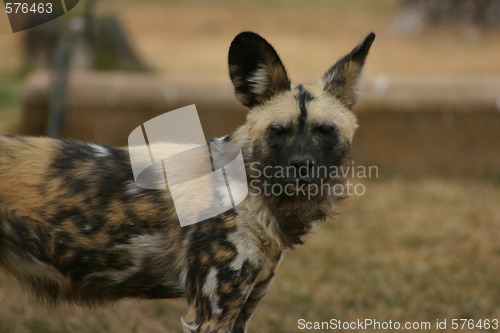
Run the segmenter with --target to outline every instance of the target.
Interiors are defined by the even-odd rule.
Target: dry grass
[[[269,293],[257,310],[250,327],[250,332],[298,332],[297,319],[302,318],[312,321],[325,321],[330,319],[353,320],[360,318],[400,321],[430,321],[434,323],[436,319],[467,318],[500,318],[500,223],[500,187],[491,184],[476,182],[463,183],[458,181],[434,179],[418,180],[393,180],[366,182],[366,195],[348,199],[336,221],[328,221],[307,239],[306,244],[288,254],[278,272],[278,276]],[[20,297],[20,289],[3,276],[0,282],[0,332],[135,332],[139,333],[180,332],[179,318],[186,310],[185,300],[147,301],[126,300],[107,308],[89,310],[69,308],[50,310],[35,306],[25,297]]]

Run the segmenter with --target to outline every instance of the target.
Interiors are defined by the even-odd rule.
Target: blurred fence
[[[354,110],[358,115],[360,126],[355,139],[352,157],[357,165],[377,165],[381,176],[400,174],[409,176],[432,175],[450,175],[464,177],[500,177],[500,77],[482,78],[394,78],[380,77],[367,82],[359,103]],[[86,72],[73,72],[70,77],[61,136],[113,145],[125,145],[129,134],[136,126],[158,115],[182,106],[196,104],[207,138],[224,135],[233,131],[245,121],[246,110],[237,102],[228,79],[171,79],[149,74]],[[37,72],[28,79],[24,89],[23,102],[23,134],[44,135],[48,120],[50,81],[50,72]]]

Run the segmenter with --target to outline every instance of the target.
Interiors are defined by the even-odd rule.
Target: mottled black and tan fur
[[[128,150],[68,140],[11,136],[0,136],[0,264],[41,299],[53,303],[60,301],[87,304],[96,304],[128,297],[153,298],[188,297],[189,311],[182,319],[184,329],[189,332],[245,332],[248,320],[257,304],[266,293],[284,252],[301,242],[314,223],[329,215],[338,197],[328,195],[304,196],[264,196],[253,189],[246,199],[234,209],[207,221],[180,228],[169,191],[163,190],[146,190],[136,186],[131,169]],[[250,179],[258,168],[283,166],[312,168],[320,165],[339,166],[345,163],[357,124],[350,109],[355,103],[357,87],[363,64],[374,37],[371,33],[362,43],[328,70],[318,86],[291,85],[281,61],[273,47],[257,34],[246,32],[235,37],[229,52],[229,69],[237,98],[250,109],[246,123],[234,133],[223,139],[241,146]],[[320,180],[298,175],[299,181],[310,184]],[[285,184],[298,179],[268,179],[273,183]],[[336,184],[342,179],[319,179]]]

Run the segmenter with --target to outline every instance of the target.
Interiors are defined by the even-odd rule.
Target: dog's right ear
[[[228,61],[230,76],[235,88],[235,92],[236,96],[241,103],[249,108],[263,103],[269,100],[275,95],[283,91],[290,90],[290,83],[285,69],[278,55],[272,46],[263,38],[257,34],[252,32],[242,32],[236,36],[232,42],[229,50]]]

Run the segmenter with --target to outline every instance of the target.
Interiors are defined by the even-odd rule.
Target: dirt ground
[[[397,176],[391,179],[365,181],[366,195],[348,199],[337,219],[327,222],[308,238],[305,245],[288,254],[278,272],[276,280],[250,323],[250,332],[298,332],[297,321],[302,318],[308,321],[328,321],[335,318],[345,321],[369,318],[385,321],[428,321],[434,324],[437,319],[500,319],[500,188],[498,183],[435,178],[402,179]],[[252,30],[261,34],[276,47],[293,80],[313,81],[372,30],[378,34],[366,67],[366,76],[455,76],[474,75],[487,76],[500,74],[500,32],[491,31],[480,34],[472,30],[456,27],[437,31],[430,29],[417,36],[404,36],[389,28],[397,0],[363,1],[235,0],[209,1],[110,0],[101,2],[102,12],[118,13],[140,55],[162,75],[181,77],[227,76],[227,52],[230,41],[239,31]],[[166,332],[181,332],[179,319],[186,311],[185,300],[146,301],[126,300],[109,307],[90,309],[68,307],[47,309],[32,302],[11,279],[0,273],[0,333],[125,332],[143,333]],[[21,33],[14,35],[4,30],[5,22],[0,22],[0,131],[19,121],[21,77],[16,72],[22,62]]]

